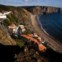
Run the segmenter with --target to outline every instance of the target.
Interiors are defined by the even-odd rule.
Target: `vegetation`
[[[6,18],[3,22],[4,25],[7,26],[11,24],[11,22],[7,19]]]
[[[13,22],[17,23],[18,22],[18,18],[13,14],[11,14],[7,16],[10,21]]]
[[[7,26],[11,24],[12,23],[18,23],[18,19],[19,20],[14,14],[11,14],[6,17],[8,18],[4,20],[3,23],[6,27]]]
[[[26,31],[21,34],[31,34],[32,33],[28,28]]]
[[[16,42],[16,45],[20,46],[18,47],[23,47],[24,46],[24,42]]]
[[[13,14],[11,14],[11,16],[17,24],[18,21],[18,18]]]

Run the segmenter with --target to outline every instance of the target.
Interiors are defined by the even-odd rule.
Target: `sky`
[[[0,4],[13,6],[38,6],[36,5],[41,6],[49,6],[58,7],[62,8],[62,0],[0,0]]]

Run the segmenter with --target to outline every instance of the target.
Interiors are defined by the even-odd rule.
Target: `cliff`
[[[56,13],[60,12],[60,9],[58,8],[52,7],[48,7],[41,6],[37,7],[28,7],[27,9],[27,7],[25,8],[34,14],[37,14],[35,15],[40,14],[45,14],[52,13]]]

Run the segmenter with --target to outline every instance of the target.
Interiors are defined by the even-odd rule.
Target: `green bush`
[[[7,17],[10,21],[11,22],[18,23],[18,18],[13,14],[8,15]]]
[[[11,14],[12,19],[13,17],[14,22],[18,23],[16,22],[18,22],[18,18],[13,14]]]
[[[11,22],[7,19],[6,18],[3,22],[4,25],[6,26],[10,25]]]
[[[16,45],[20,46],[18,47],[23,47],[25,43],[23,42],[16,42]]]

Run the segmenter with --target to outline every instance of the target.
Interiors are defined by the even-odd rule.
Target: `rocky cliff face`
[[[33,9],[33,13],[36,14],[43,14],[54,13],[58,13],[59,12],[59,8],[49,7],[36,7]]]
[[[49,13],[55,13],[59,12],[60,9],[59,8],[49,7],[48,7],[46,12]]]
[[[34,14],[36,15],[41,14],[45,14],[52,13],[56,13],[60,11],[60,9],[59,8],[51,7],[46,7],[43,6],[39,7],[31,7],[26,9],[28,10]]]

